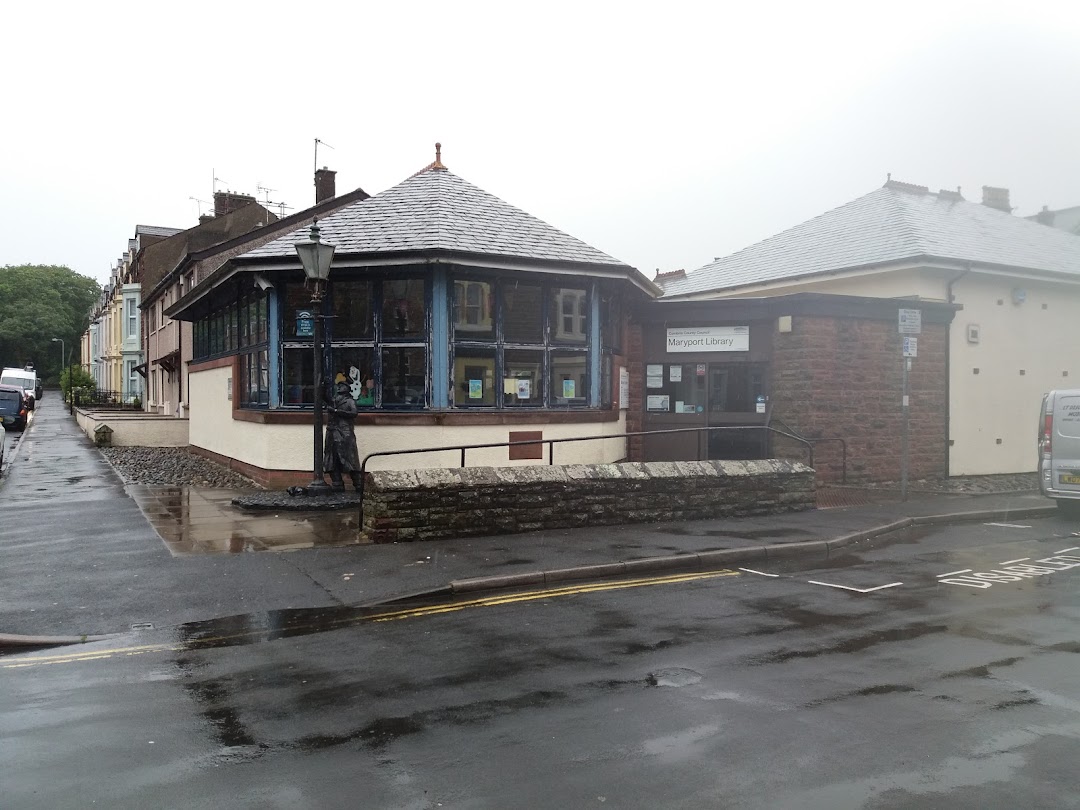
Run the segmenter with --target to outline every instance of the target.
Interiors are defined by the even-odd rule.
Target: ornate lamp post
[[[312,307],[314,319],[313,347],[314,351],[313,389],[314,407],[314,434],[313,479],[307,490],[312,494],[327,494],[331,491],[324,478],[323,461],[323,402],[325,394],[323,380],[323,318],[321,314],[323,296],[335,250],[334,246],[320,242],[318,221],[313,219],[308,242],[295,244],[295,248],[300,258],[307,279],[312,285]]]

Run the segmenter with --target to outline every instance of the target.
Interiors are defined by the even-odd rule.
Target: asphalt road
[[[102,643],[0,658],[0,769],[4,807],[452,808],[994,808],[1079,808],[1080,684],[1077,674],[1080,562],[1079,526],[1054,518],[995,525],[940,526],[901,542],[807,568],[794,558],[784,566],[570,586],[548,592],[505,593],[461,602],[362,609],[328,608],[251,615],[142,633]]]

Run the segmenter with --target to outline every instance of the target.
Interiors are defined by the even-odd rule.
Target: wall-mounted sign
[[[629,372],[627,368],[621,366],[619,374],[619,409],[628,409],[629,405],[629,392],[630,388],[629,377]]]
[[[710,327],[687,327],[667,328],[666,333],[666,348],[668,353],[681,352],[749,351],[749,326],[712,326]]]
[[[314,318],[312,312],[305,310],[298,310],[296,316],[296,337],[312,337],[314,333]]]

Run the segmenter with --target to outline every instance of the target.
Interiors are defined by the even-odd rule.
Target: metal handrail
[[[814,444],[824,442],[838,442],[841,444],[842,466],[842,483],[846,485],[847,477],[847,445],[846,440],[842,437],[832,437],[808,438],[800,434],[783,420],[778,417],[772,417],[770,413],[770,419],[779,423],[790,432],[798,436],[805,441]]]
[[[745,426],[716,426],[642,431],[579,437],[523,440],[508,442],[503,442],[380,451],[367,454],[361,462],[359,474],[360,485],[358,491],[362,524],[366,466],[369,460],[376,457],[438,452],[461,451],[460,467],[465,468],[466,450],[543,444],[548,444],[548,465],[553,466],[554,445],[558,443],[595,440],[617,440],[640,436],[685,433],[698,433],[716,430],[765,430],[789,438],[807,446],[809,467],[814,467],[814,453],[813,442],[797,435],[766,425],[749,425]],[[701,461],[701,443],[698,441],[698,460]]]

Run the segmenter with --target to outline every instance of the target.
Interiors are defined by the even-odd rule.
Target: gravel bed
[[[129,447],[101,448],[101,451],[126,483],[148,485],[183,485],[237,489],[260,489],[259,485],[250,479],[219,464],[196,455],[183,448]]]

